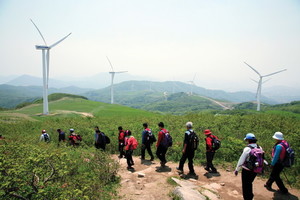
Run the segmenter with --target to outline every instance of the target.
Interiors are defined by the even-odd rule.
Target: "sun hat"
[[[205,135],[208,135],[212,133],[209,129],[206,129],[204,132]]]
[[[186,125],[187,126],[185,127],[192,128],[193,124],[192,122],[187,122]]]
[[[71,132],[74,132],[74,129],[72,128],[68,130]]]
[[[280,140],[284,140],[283,135],[283,133],[279,132],[275,132],[273,136],[273,139]]]
[[[255,140],[256,138],[254,134],[252,133],[247,133],[245,138],[243,139],[246,140]]]

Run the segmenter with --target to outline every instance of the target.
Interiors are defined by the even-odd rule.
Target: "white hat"
[[[74,129],[72,128],[68,130],[71,132],[74,132]]]
[[[279,132],[275,132],[273,136],[273,139],[280,140],[284,140],[283,135],[283,133]]]
[[[186,125],[188,128],[192,128],[193,124],[192,122],[187,122]]]

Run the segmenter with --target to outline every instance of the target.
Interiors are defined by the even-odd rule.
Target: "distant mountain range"
[[[142,81],[126,81],[121,83],[114,85],[114,98],[116,103],[133,107],[140,108],[146,104],[158,102],[164,100],[165,98],[164,94],[170,95],[176,93],[184,92],[185,93],[191,93],[202,96],[211,98],[222,101],[235,102],[246,102],[255,100],[255,94],[248,92],[227,92],[220,90],[211,90],[181,82],[175,81],[160,82]],[[92,100],[110,103],[110,86],[102,89],[90,91],[86,93],[82,94]],[[263,97],[261,101],[271,104],[275,104],[274,100]]]
[[[171,94],[184,92],[185,93],[190,93],[191,91],[195,94],[206,97],[218,100],[238,103],[245,102],[251,102],[255,101],[255,93],[245,91],[237,92],[228,92],[221,90],[213,90],[200,87],[177,81],[156,82],[154,81],[126,81],[119,83],[122,80],[132,78],[140,79],[143,77],[135,77],[125,73],[117,76],[114,89],[115,93],[115,102],[121,104],[137,108],[142,108],[142,107],[150,104],[159,102],[164,100],[164,93],[166,93],[169,98]],[[54,93],[66,93],[83,95],[92,100],[110,103],[110,76],[106,73],[101,73],[94,76],[77,79],[68,77],[61,78],[61,80],[55,79],[49,79],[49,94]],[[0,107],[11,108],[15,107],[16,105],[25,101],[31,101],[42,96],[42,78],[35,77],[27,75],[23,75],[18,77],[6,77],[0,76],[0,82],[9,80],[6,84],[0,85]],[[274,104],[283,103],[300,100],[300,90],[292,88],[279,86],[272,88],[263,88],[263,93],[262,102],[269,104]],[[103,88],[101,89],[94,89],[96,88]]]

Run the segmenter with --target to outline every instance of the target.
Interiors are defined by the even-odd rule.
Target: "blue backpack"
[[[173,142],[172,143],[172,138],[167,129],[165,133],[162,129],[161,131],[162,131],[163,134],[164,132],[164,137],[161,143],[164,147],[168,147],[167,148],[172,146]]]

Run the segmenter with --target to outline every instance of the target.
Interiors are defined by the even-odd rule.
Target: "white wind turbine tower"
[[[163,93],[165,100],[166,102],[167,100],[167,96],[168,96],[167,92],[165,92]]]
[[[195,86],[194,79],[195,81],[196,74],[195,74],[192,81],[187,81],[189,82],[191,87],[190,88],[190,95],[193,95],[193,86]]]
[[[121,71],[115,72],[111,63],[108,57],[106,56],[107,59],[111,67],[112,71],[108,73],[111,74],[111,104],[114,104],[114,94],[113,90],[114,82],[113,84],[115,74],[121,73],[125,73],[129,71]]]
[[[50,54],[50,49],[54,47],[60,43],[68,37],[71,33],[61,39],[53,44],[49,46],[47,44],[41,32],[33,21],[34,20],[30,19],[33,24],[39,33],[42,38],[44,42],[44,45],[37,45],[35,46],[37,50],[42,50],[42,54],[43,72],[43,113],[44,115],[48,115],[49,114],[48,101],[48,90],[49,72]]]
[[[251,68],[254,72],[258,74],[259,76],[258,86],[256,95],[257,101],[257,111],[260,111],[260,104],[261,94],[262,84],[265,83],[261,80],[265,77],[271,76],[276,74],[287,70],[288,69],[284,69],[270,74],[265,75],[261,75],[258,71],[251,66],[245,62],[244,62],[247,66]]]

